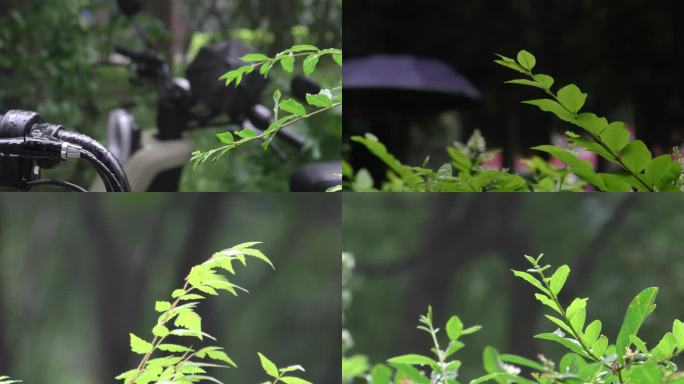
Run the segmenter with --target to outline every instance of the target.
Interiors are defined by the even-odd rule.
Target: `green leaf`
[[[655,300],[658,290],[656,287],[650,287],[639,293],[631,302],[627,310],[616,341],[616,350],[618,354],[620,362],[624,361],[622,356],[630,342],[629,335],[637,335],[641,326],[647,317],[652,313],[655,308]]]
[[[518,54],[517,56],[517,60],[520,65],[527,70],[530,71],[536,66],[536,59],[534,55],[533,55],[529,52],[525,50],[521,50]]]
[[[561,310],[558,306],[555,301],[554,301],[546,295],[538,293],[535,293],[535,298],[541,302],[543,304],[549,307],[560,314],[562,314]]]
[[[306,95],[306,100],[309,105],[324,108],[329,108],[333,107],[332,96],[329,90],[321,90],[319,94],[315,95],[309,94]]]
[[[630,135],[624,123],[620,122],[615,122],[608,125],[601,134],[601,138],[606,145],[615,153],[619,153],[626,146],[629,141],[629,137]]]
[[[562,120],[568,122],[573,122],[574,118],[573,114],[569,112],[560,104],[554,100],[548,99],[540,99],[536,100],[530,100],[524,101],[521,103],[536,106],[543,111],[552,113]]]
[[[619,176],[612,174],[600,174],[603,180],[605,185],[604,191],[609,192],[632,192],[632,186],[623,180]]]
[[[542,283],[533,276],[530,274],[526,272],[514,270],[512,270],[515,276],[521,278],[540,290],[541,291],[546,294],[548,294],[549,293]]]
[[[258,355],[262,367],[267,374],[272,377],[277,378],[279,375],[278,367],[270,360],[267,357],[260,353],[258,353]]]
[[[637,336],[633,335],[630,335],[629,339],[632,344],[634,344],[637,349],[643,353],[649,353],[649,351],[647,347],[646,348],[646,343]]]
[[[153,335],[157,337],[164,337],[168,335],[170,331],[169,330],[168,328],[163,325],[156,325],[152,330]]]
[[[448,321],[446,325],[446,331],[448,336],[451,341],[455,341],[460,337],[463,330],[463,324],[459,317],[454,315]]]
[[[645,363],[646,364],[631,367],[630,374],[631,382],[642,384],[663,384],[662,375],[660,370],[656,364],[652,360]]]
[[[171,303],[167,301],[156,301],[155,304],[155,311],[160,312],[164,312],[171,308]]]
[[[575,298],[568,307],[566,311],[566,315],[574,329],[578,330],[580,332],[584,328],[584,324],[586,317],[586,307],[587,299],[585,298],[581,299],[579,298]]]
[[[652,156],[645,144],[642,141],[638,140],[630,143],[622,150],[620,157],[622,161],[628,169],[634,173],[638,174],[646,168],[651,160]]]
[[[571,85],[566,86],[559,90],[557,96],[560,103],[571,112],[574,114],[578,113],[581,110],[585,103],[588,95],[584,93],[574,84],[569,84]]]
[[[312,383],[306,380],[300,378],[289,376],[284,376],[279,380],[286,384],[312,384]]]
[[[234,139],[232,133],[228,131],[217,134],[216,136],[219,141],[224,144],[229,145],[234,143]]]
[[[201,332],[201,317],[196,313],[191,310],[185,310],[180,312],[176,318],[174,323],[176,326],[185,328],[189,330],[197,332]]]
[[[279,103],[279,108],[284,111],[289,112],[297,116],[302,116],[306,115],[306,111],[305,107],[294,99],[287,99]]]
[[[400,364],[417,365],[421,365],[438,366],[438,363],[434,360],[426,356],[415,354],[408,354],[399,356],[386,360],[390,363]]]
[[[208,357],[214,360],[221,361],[226,363],[234,367],[237,367],[236,363],[223,351],[219,350],[211,350],[207,352]]]
[[[280,61],[281,66],[286,72],[291,73],[295,70],[294,69],[295,58],[289,55],[288,56],[284,56]]]
[[[303,68],[304,74],[308,76],[312,74],[314,72],[319,61],[320,56],[317,54],[313,54],[308,56],[307,57],[303,63]]]
[[[250,139],[255,137],[258,136],[257,133],[250,129],[246,128],[242,130],[237,132],[235,134],[243,139]]]
[[[335,62],[340,66],[344,65],[343,64],[343,55],[341,54],[333,54],[332,57]]]
[[[551,277],[550,284],[551,291],[554,295],[558,295],[565,283],[569,274],[570,269],[567,265],[563,265],[557,269]]]
[[[313,45],[305,44],[300,44],[292,47],[287,51],[294,52],[313,51],[319,51],[319,48]]]
[[[181,345],[173,344],[160,344],[158,347],[159,350],[169,352],[185,352],[192,351],[192,349]]]
[[[600,320],[595,320],[589,324],[586,328],[583,339],[586,345],[592,345],[599,337],[601,332],[602,324]]]
[[[681,350],[684,349],[684,324],[680,320],[676,319],[673,324],[673,334],[675,338],[677,346],[677,348]]]
[[[650,181],[652,185],[659,186],[663,181],[669,177],[670,170],[672,165],[672,158],[670,154],[666,154],[657,157],[651,160],[645,168],[645,172],[646,178]]]
[[[588,132],[594,136],[599,137],[608,125],[607,119],[598,116],[592,113],[580,113],[572,123],[584,129]]]
[[[258,62],[267,61],[271,59],[267,56],[263,54],[257,53],[251,53],[253,54],[248,54],[242,57],[241,60],[245,62]]]
[[[363,137],[355,136],[351,138],[352,141],[363,144],[370,152],[381,160],[393,171],[403,178],[411,177],[414,174],[410,167],[404,165],[390,153],[388,152],[386,147],[376,137],[371,134],[367,134]]]
[[[171,298],[177,298],[184,295],[186,292],[185,290],[181,289],[177,289],[173,291],[171,296],[173,297]]]
[[[578,354],[582,356],[586,356],[586,354],[579,344],[574,340],[566,338],[554,333],[544,333],[533,336],[534,338],[552,341],[556,342],[562,345],[571,351]]]
[[[543,86],[542,87],[546,89],[550,89],[553,85],[554,84],[554,80],[551,76],[544,74],[536,74],[532,76],[534,80],[535,81]]]
[[[608,346],[608,340],[606,336],[602,335],[592,344],[591,348],[592,352],[596,355],[600,357],[604,354]]]
[[[505,84],[513,84],[518,85],[529,86],[538,88],[542,89],[546,89],[543,85],[535,81],[530,80],[526,79],[513,79],[515,80],[506,81]]]
[[[147,354],[153,350],[153,345],[132,333],[130,333],[130,343],[131,351],[138,354]]]

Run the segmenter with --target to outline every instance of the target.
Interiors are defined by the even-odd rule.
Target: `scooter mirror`
[[[134,16],[142,10],[142,5],[139,0],[117,0],[118,5],[120,9],[125,15],[130,16]]]

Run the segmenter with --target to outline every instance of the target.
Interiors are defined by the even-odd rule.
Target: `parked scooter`
[[[122,47],[116,47],[115,52],[129,59],[134,70],[136,81],[147,80],[156,84],[158,94],[157,111],[157,126],[155,130],[141,130],[129,110],[118,109],[110,113],[107,132],[109,150],[122,162],[133,191],[178,191],[182,170],[190,160],[193,150],[193,144],[187,136],[188,130],[221,126],[229,124],[260,133],[272,123],[270,111],[260,103],[267,81],[257,74],[247,75],[238,87],[226,87],[217,79],[223,74],[244,64],[240,58],[252,52],[251,48],[237,41],[222,42],[203,47],[186,71],[187,78],[173,78],[170,66],[163,57],[153,50],[142,29],[136,28],[146,47],[144,51],[135,51]],[[341,162],[308,165],[299,170],[291,179],[291,190],[296,191],[323,191],[333,186],[341,184]],[[307,140],[294,132],[286,128],[281,130],[277,136],[280,140],[300,151],[306,148]],[[303,79],[295,79],[292,86],[295,97],[305,99],[306,93],[315,93],[321,88]],[[117,0],[121,11],[128,16],[134,16],[143,9],[137,0]],[[285,160],[286,156],[276,143],[270,147],[273,154]],[[96,182],[91,190],[103,190],[102,182]],[[216,120],[227,117],[227,121]]]

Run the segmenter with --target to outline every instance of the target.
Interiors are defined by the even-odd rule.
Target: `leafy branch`
[[[306,103],[314,109],[309,112],[303,104],[292,98],[282,99],[282,92],[279,88],[273,93],[274,107],[274,122],[265,131],[258,133],[250,129],[246,129],[233,133],[229,131],[218,134],[217,139],[224,145],[206,152],[197,151],[192,154],[191,163],[196,167],[209,161],[214,162],[236,148],[256,140],[263,141],[262,147],[266,150],[280,130],[301,121],[342,106],[341,78],[338,87],[331,89],[323,89],[317,94],[306,94]],[[226,86],[239,86],[245,77],[253,73],[258,67],[260,76],[268,77],[272,69],[278,64],[286,73],[294,73],[297,58],[304,58],[302,65],[303,73],[308,76],[314,73],[322,57],[330,56],[337,65],[342,66],[342,50],[331,48],[322,50],[312,45],[297,45],[285,50],[272,57],[259,53],[253,53],[245,56],[241,59],[248,64],[225,74],[219,80],[225,81]],[[281,117],[281,112],[288,113]]]
[[[400,371],[404,370],[408,376],[415,374],[414,370],[416,366],[429,366],[432,370],[430,384],[445,384],[450,383],[458,377],[458,370],[461,365],[461,361],[457,360],[448,360],[452,355],[464,347],[464,343],[460,341],[460,337],[474,333],[482,328],[478,325],[469,327],[464,329],[463,323],[458,316],[451,316],[445,327],[448,338],[448,343],[445,349],[441,349],[437,336],[439,329],[434,327],[433,323],[432,308],[428,307],[427,313],[420,316],[418,329],[422,330],[430,335],[434,346],[431,350],[437,360],[427,356],[416,354],[410,354],[398,356],[387,360],[388,363],[398,365],[397,367]],[[405,366],[414,367],[409,371]]]
[[[225,291],[237,296],[239,291],[247,290],[232,283],[228,277],[236,275],[235,264],[246,266],[248,257],[254,258],[274,267],[270,260],[259,250],[253,247],[260,242],[250,242],[240,244],[213,254],[207,261],[191,268],[182,288],[176,289],[171,293],[171,299],[167,301],[156,301],[154,310],[160,313],[156,324],[152,329],[152,340],[150,341],[131,333],[130,338],[131,351],[142,356],[136,368],[120,374],[116,379],[123,380],[125,384],[170,383],[185,384],[206,381],[219,382],[207,374],[206,368],[219,367],[237,367],[236,363],[218,346],[210,345],[200,348],[167,341],[171,337],[180,338],[195,338],[202,342],[206,339],[217,340],[202,329],[202,318],[195,311],[200,302],[208,295],[218,295],[220,291]],[[165,356],[154,357],[157,352],[165,353]]]
[[[289,384],[313,384],[310,382],[298,377],[292,376],[293,372],[303,372],[306,370],[300,365],[293,365],[282,368],[280,368],[274,363],[261,353],[258,353],[261,365],[264,370],[272,379],[272,380],[262,384],[276,384],[280,383]]]
[[[540,89],[551,98],[522,101],[523,103],[535,106],[543,111],[552,113],[562,120],[582,129],[583,136],[571,131],[566,132],[571,144],[596,154],[619,167],[622,173],[596,173],[589,162],[579,159],[572,151],[556,146],[544,145],[533,148],[551,155],[566,164],[575,174],[603,191],[681,191],[680,178],[682,174],[682,167],[678,159],[674,160],[672,155],[667,154],[654,158],[642,140],[630,140],[630,134],[624,123],[620,121],[610,122],[605,118],[592,113],[581,112],[589,95],[582,92],[578,86],[571,84],[560,89],[557,93],[553,91],[554,79],[549,75],[533,72],[537,62],[532,54],[523,50],[518,53],[517,60],[500,55],[496,63],[525,75],[526,78],[508,81],[507,84],[522,85]]]

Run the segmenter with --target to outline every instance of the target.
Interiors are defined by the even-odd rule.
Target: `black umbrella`
[[[367,57],[346,60],[343,69],[343,76],[345,107],[346,112],[365,114],[371,111],[389,112],[393,111],[415,113],[434,113],[458,108],[479,99],[481,94],[467,79],[447,64],[437,59],[416,57],[411,55],[375,55]]]

